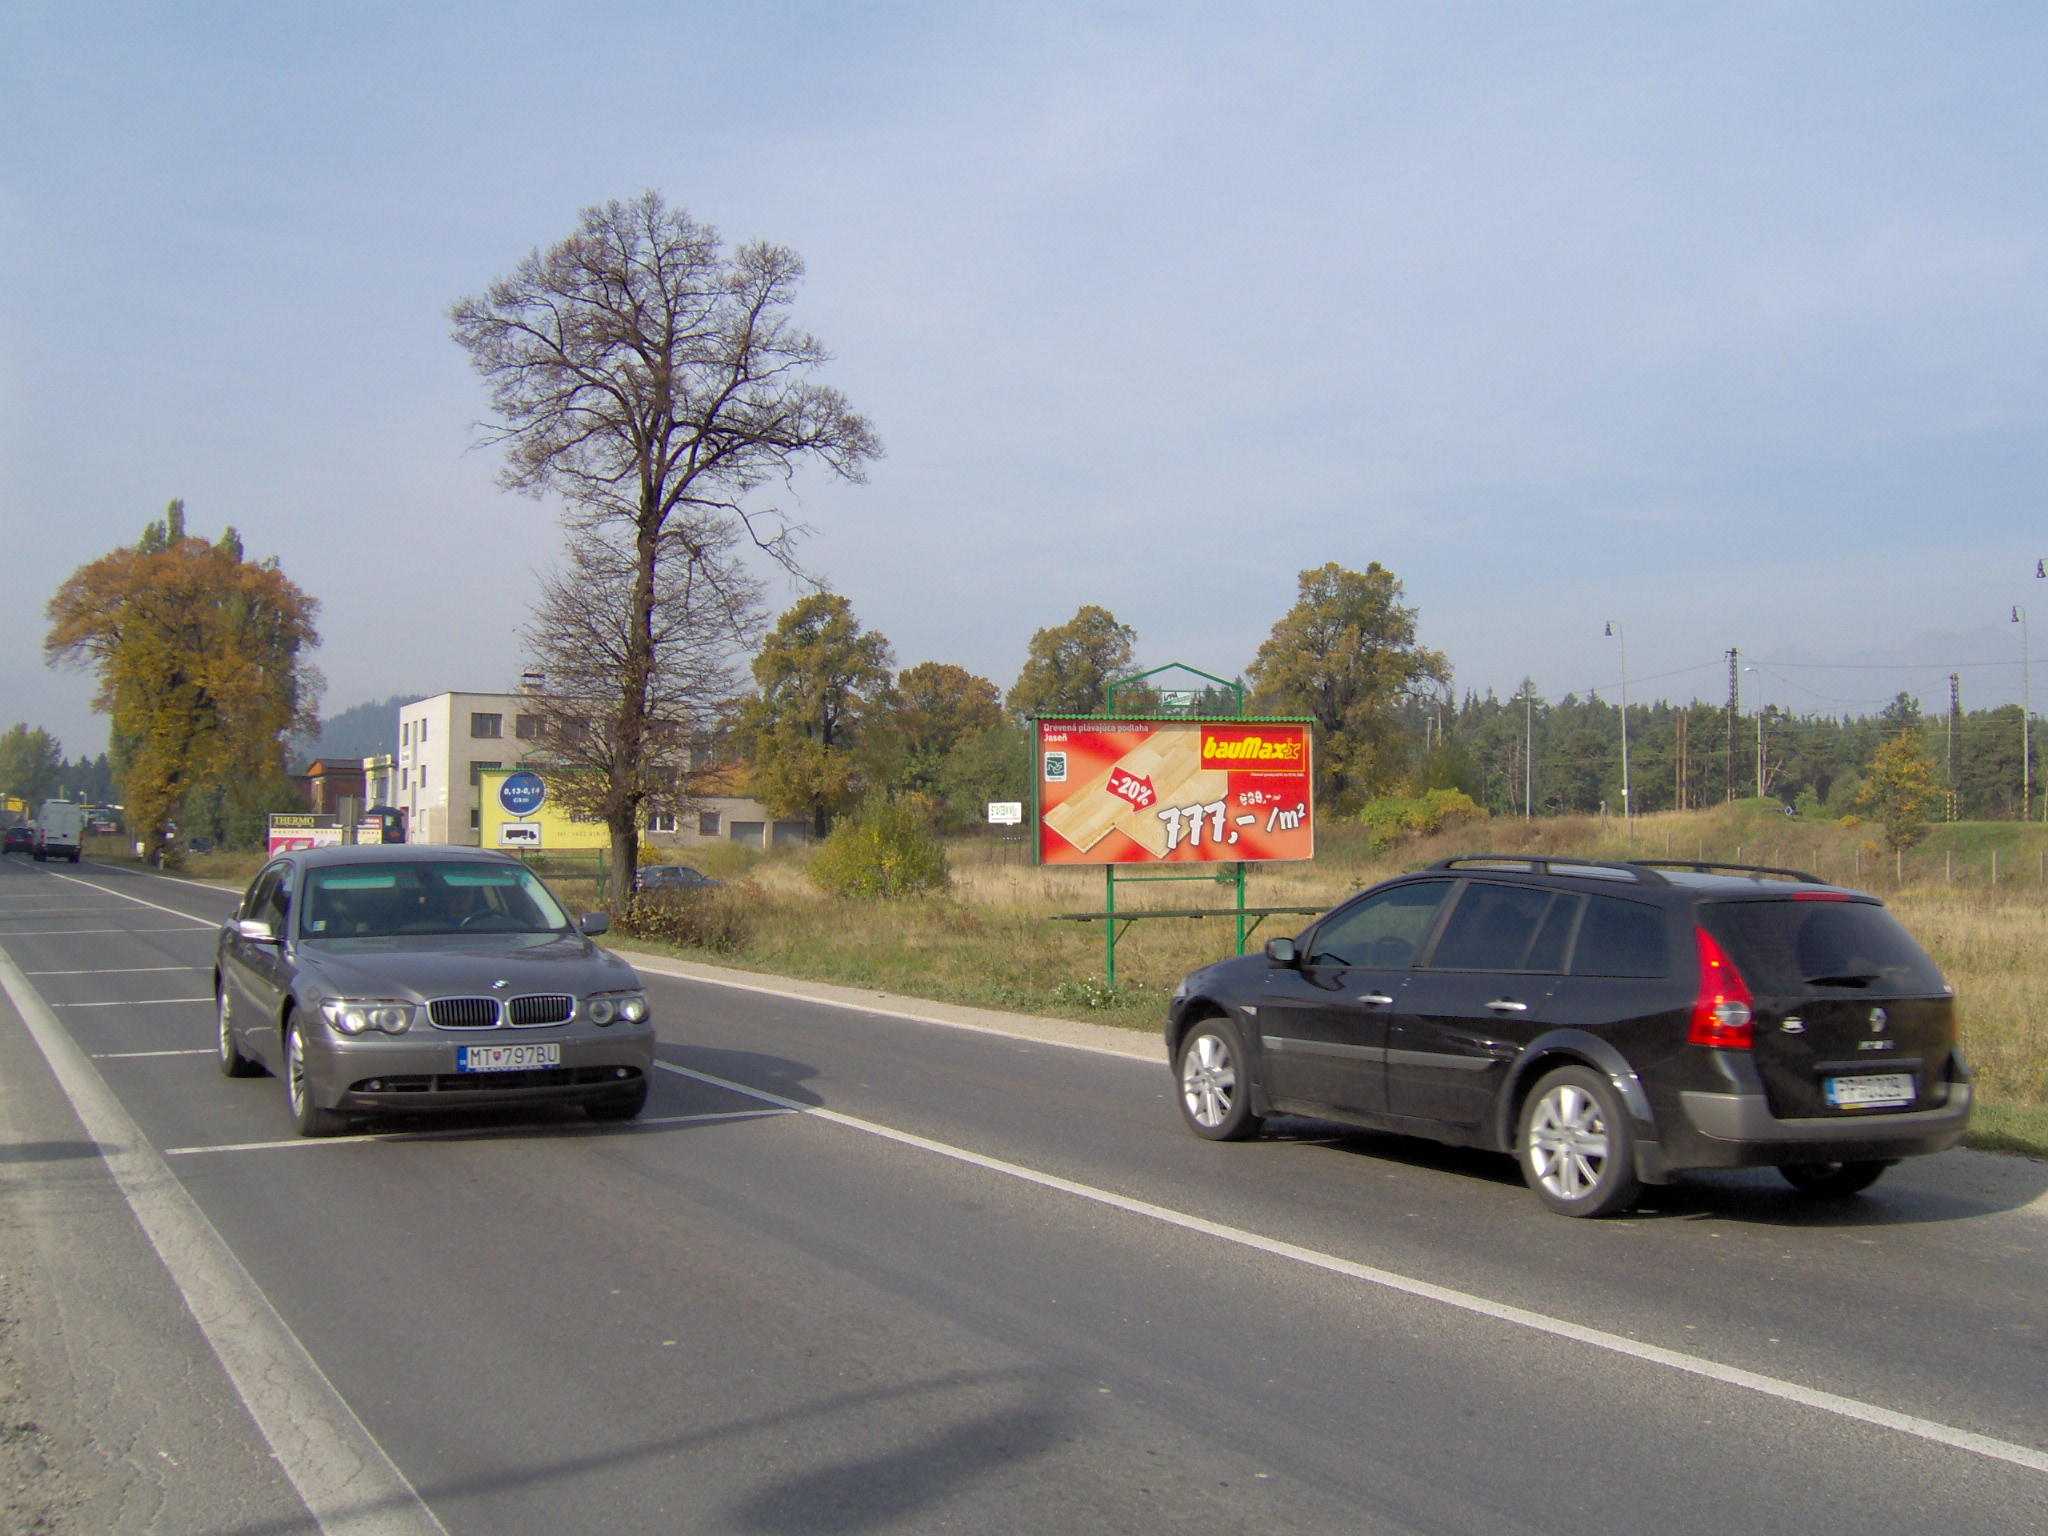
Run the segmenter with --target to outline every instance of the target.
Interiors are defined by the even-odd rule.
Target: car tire
[[[645,1107],[649,1092],[648,1083],[643,1079],[632,1092],[587,1104],[586,1111],[591,1119],[602,1122],[618,1122],[631,1120],[639,1116]]]
[[[283,1032],[283,1052],[286,1068],[284,1073],[289,1111],[297,1134],[303,1137],[326,1137],[341,1133],[347,1126],[347,1119],[337,1112],[319,1107],[306,1080],[302,1031],[297,1020],[287,1017]]]
[[[260,1075],[263,1069],[256,1063],[243,1056],[236,1045],[231,1024],[230,1004],[226,986],[223,982],[218,989],[216,998],[218,1030],[217,1064],[222,1075],[231,1078],[246,1078]]]
[[[1175,1065],[1177,1097],[1185,1124],[1199,1137],[1220,1142],[1253,1138],[1261,1131],[1264,1119],[1251,1108],[1252,1080],[1239,1029],[1228,1018],[1212,1017],[1194,1023],[1182,1040]]]
[[[1630,1117],[1617,1092],[1602,1074],[1582,1066],[1567,1066],[1546,1074],[1530,1092],[1519,1116],[1516,1149],[1526,1183],[1542,1204],[1557,1214],[1587,1218],[1605,1216],[1628,1208],[1639,1196],[1642,1186],[1635,1169],[1635,1139]]]
[[[1829,1163],[1790,1164],[1779,1167],[1779,1172],[1793,1188],[1808,1196],[1822,1198],[1847,1198],[1868,1189],[1893,1165],[1890,1161],[1872,1160]]]

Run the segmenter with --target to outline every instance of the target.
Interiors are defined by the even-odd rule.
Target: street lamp
[[[1632,806],[1630,779],[1628,730],[1625,632],[1616,623],[1609,621],[1606,626],[1606,635],[1617,639],[1619,646],[1621,685],[1621,746],[1622,750],[1624,818],[1629,837],[1633,838]]]

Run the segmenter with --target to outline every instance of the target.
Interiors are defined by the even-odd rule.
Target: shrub
[[[1488,813],[1460,789],[1433,789],[1413,798],[1383,796],[1368,802],[1358,814],[1358,820],[1372,830],[1372,842],[1375,851],[1397,837],[1406,834],[1430,834],[1488,818]]]
[[[623,936],[725,954],[744,949],[748,936],[747,914],[741,898],[733,891],[683,888],[637,892],[614,917],[614,929]]]
[[[822,890],[846,897],[893,898],[939,889],[951,884],[946,856],[925,815],[912,804],[874,800],[840,821],[812,858],[809,877]]]

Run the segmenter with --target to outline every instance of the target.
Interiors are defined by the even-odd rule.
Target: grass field
[[[1453,853],[1513,852],[1600,857],[1697,858],[1791,866],[1881,895],[1936,959],[1957,990],[1964,1047],[1979,1076],[1980,1102],[1973,1144],[2048,1155],[2048,827],[1983,822],[1936,827],[1924,844],[1900,858],[1882,849],[1873,829],[1789,820],[1769,802],[1740,802],[1712,810],[1641,817],[1632,835],[1617,821],[1592,818],[1494,822],[1376,849],[1363,826],[1324,824],[1314,861],[1255,868],[1248,882],[1248,905],[1329,905],[1378,880]],[[708,957],[739,967],[959,1003],[1154,1029],[1174,984],[1190,969],[1234,952],[1231,919],[1137,921],[1118,943],[1118,988],[1105,987],[1103,925],[1056,921],[1057,914],[1102,910],[1101,871],[1035,868],[1021,836],[960,838],[949,845],[954,884],[941,897],[903,902],[850,901],[824,896],[810,886],[801,850],[765,855],[728,844],[690,851],[689,861],[734,883],[726,898],[742,907],[748,939],[739,952]],[[1119,886],[1118,910],[1228,906],[1232,893],[1225,883],[1163,882],[1153,888]],[[190,860],[187,878],[240,882],[260,864],[260,855],[211,854]],[[581,910],[602,905],[595,882],[556,880],[560,895]],[[1251,941],[1297,930],[1304,918],[1270,919]]]

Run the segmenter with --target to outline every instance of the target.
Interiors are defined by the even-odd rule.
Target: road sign
[[[507,775],[498,788],[499,801],[506,811],[516,817],[527,817],[539,810],[546,798],[546,783],[537,772],[521,771]]]
[[[509,822],[499,825],[499,846],[543,847],[543,833],[541,825],[536,822]]]

